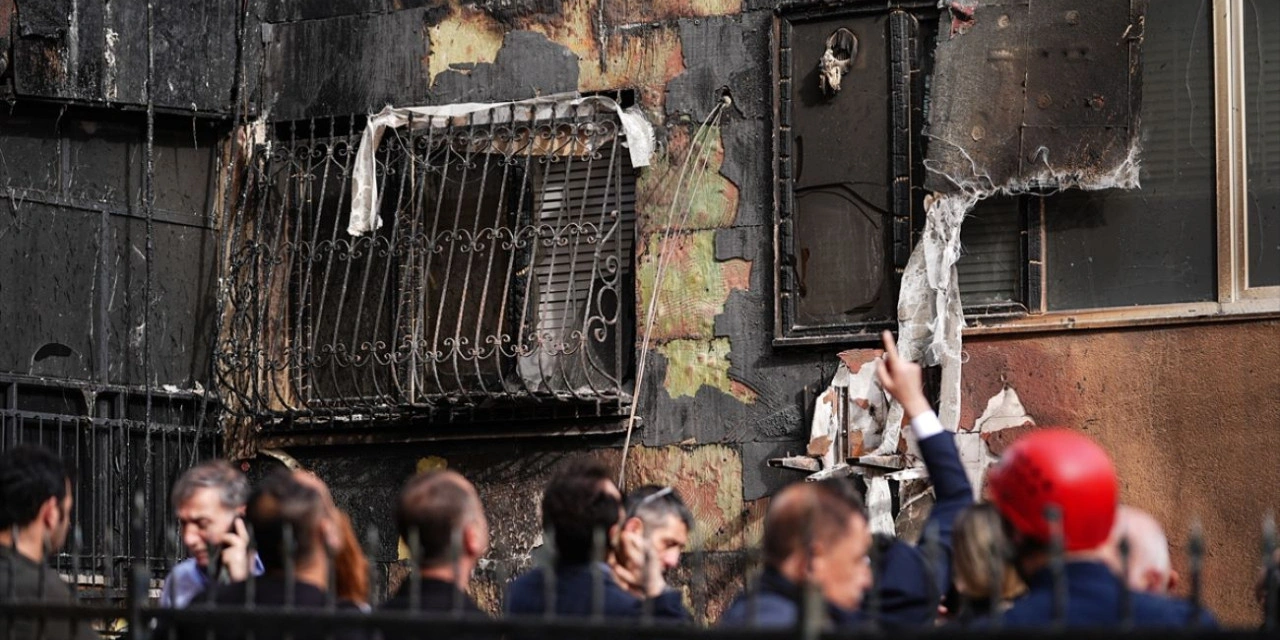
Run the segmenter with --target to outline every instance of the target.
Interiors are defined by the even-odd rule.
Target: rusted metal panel
[[[426,62],[428,53],[427,12],[424,8],[384,14],[338,17],[330,19],[263,25],[262,34],[265,49],[264,108],[275,120],[294,120],[317,116],[373,112],[388,104],[423,104],[427,101]]]
[[[17,4],[18,27],[13,48],[15,92],[20,96],[76,101],[144,104],[147,63],[146,3],[142,0],[19,0]],[[234,80],[240,3],[171,0],[154,4],[155,69],[163,70],[154,88],[155,104],[162,109],[201,112],[225,112],[229,108]]]
[[[260,14],[262,21],[268,23],[291,22],[306,20],[315,20],[346,16],[387,13],[396,11],[429,7],[435,7],[439,15],[447,14],[449,10],[448,3],[437,0],[276,0],[264,4]]]
[[[925,186],[938,193],[968,188],[1024,188],[1036,184],[1057,185],[1060,177],[1072,185],[1093,182],[1130,164],[1137,135],[1136,116],[1140,102],[1140,49],[1145,0],[1131,0],[1085,3],[1074,0],[1052,0],[1030,3],[1025,0],[986,0],[975,3],[952,3],[951,33],[939,36],[931,101],[928,155],[931,171]]]

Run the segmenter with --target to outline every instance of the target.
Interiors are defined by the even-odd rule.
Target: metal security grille
[[[79,586],[84,597],[117,600],[125,596],[130,567],[145,562],[152,580],[162,579],[174,562],[186,554],[176,536],[175,518],[168,494],[179,473],[198,463],[218,456],[221,443],[211,419],[216,406],[201,395],[184,392],[153,392],[151,423],[145,422],[145,392],[134,389],[0,374],[0,451],[22,444],[40,445],[56,452],[73,467],[75,478],[72,518],[76,533],[53,561],[60,573]]]
[[[503,106],[462,116],[424,120],[385,133],[375,155],[381,225],[362,235],[348,235],[354,163],[362,126],[353,119],[286,124],[255,145],[242,179],[240,204],[224,232],[228,236],[227,323],[218,347],[219,369],[235,410],[274,425],[317,425],[423,416],[439,422],[618,414],[629,404],[632,361],[634,179],[616,114],[586,103],[540,111]]]

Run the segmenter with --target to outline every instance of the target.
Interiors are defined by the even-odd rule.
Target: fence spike
[[[1193,626],[1199,626],[1203,607],[1202,600],[1202,568],[1204,552],[1203,530],[1200,522],[1197,517],[1192,523],[1190,533],[1188,547],[1189,558],[1190,584],[1191,619],[1187,623]]]
[[[938,527],[936,522],[930,522],[924,532],[924,554],[925,560],[924,567],[926,586],[927,601],[930,605],[926,614],[926,622],[931,627],[936,621],[938,608],[941,603],[942,597],[940,593],[938,575],[940,570],[938,563],[942,557],[939,542]]]
[[[283,526],[283,538],[282,545],[284,568],[285,591],[284,596],[284,609],[292,610],[296,602],[296,576],[295,553],[297,548],[294,529],[291,523],[285,522]]]
[[[1122,587],[1120,593],[1120,623],[1122,629],[1131,629],[1134,623],[1133,614],[1133,603],[1132,593],[1129,587],[1130,581],[1131,544],[1126,533],[1121,538],[1118,545],[1121,565],[1121,579]]]
[[[1005,557],[998,540],[992,540],[990,552],[989,575],[989,603],[990,607],[988,613],[992,629],[997,629],[1003,624],[1002,607],[1004,595],[1003,591],[1005,566]]]
[[[460,527],[451,532],[450,549],[450,558],[455,587],[451,593],[451,610],[454,617],[461,617],[464,611],[463,606],[463,593],[457,585],[461,585],[462,579],[461,557],[462,553],[462,531]]]
[[[592,547],[592,561],[590,569],[592,591],[590,606],[592,620],[599,622],[604,620],[604,579],[603,572],[601,567],[605,558],[605,541],[606,535],[604,529],[600,527],[596,527],[593,532]]]
[[[1065,550],[1061,511],[1059,507],[1051,504],[1045,507],[1045,516],[1050,528],[1050,563],[1053,585],[1052,620],[1055,628],[1062,628],[1066,620],[1067,610],[1067,580],[1065,570]]]
[[[365,544],[365,552],[367,557],[371,559],[368,570],[370,585],[369,598],[371,606],[376,607],[380,601],[379,594],[379,589],[385,590],[388,586],[383,582],[378,581],[379,564],[376,560],[381,545],[380,534],[377,526],[371,525],[366,529]]]
[[[1274,512],[1269,511],[1266,515],[1263,522],[1263,561],[1262,565],[1264,570],[1264,629],[1274,631],[1277,625],[1277,581],[1278,577],[1277,560],[1277,538],[1275,517]]]
[[[554,619],[556,615],[557,604],[557,581],[556,566],[557,566],[555,533],[554,526],[545,532],[544,543],[548,550],[548,562],[543,575],[543,581],[544,597],[543,601],[544,611],[544,617],[548,619]]]
[[[410,560],[409,587],[409,610],[415,614],[421,611],[421,584],[422,578],[420,569],[421,553],[421,532],[417,525],[410,527],[408,540]]]

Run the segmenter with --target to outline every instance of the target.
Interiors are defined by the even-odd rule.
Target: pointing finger
[[[882,332],[882,339],[885,351],[889,359],[896,360],[900,357],[892,334],[888,329]]]

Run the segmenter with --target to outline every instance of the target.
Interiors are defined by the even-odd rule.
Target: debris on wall
[[[988,400],[985,410],[970,429],[963,429],[957,433],[957,443],[961,459],[976,495],[981,495],[986,469],[997,461],[1006,446],[1029,429],[1035,428],[1036,423],[1023,406],[1017,392],[1011,387],[1005,386],[1001,391]]]
[[[810,439],[805,455],[788,457],[774,461],[775,466],[818,472],[833,470],[845,465],[847,458],[859,457],[879,448],[884,436],[884,419],[889,404],[876,379],[876,363],[879,352],[869,352],[860,363],[843,359],[830,385],[816,400],[814,405]]]
[[[729,356],[730,345],[728,338],[715,338],[709,342],[697,340],[679,339],[661,343],[656,349],[667,359],[665,375],[662,385],[671,398],[696,397],[698,390],[705,386],[722,392],[735,398],[744,403],[750,403],[756,401],[757,393],[741,381],[732,379],[729,374],[730,363]]]
[[[937,44],[927,136],[925,222],[901,279],[898,302],[898,347],[905,358],[942,370],[937,409],[942,425],[955,432],[959,426],[961,391],[961,340],[964,318],[956,266],[961,254],[960,229],[966,215],[982,198],[1054,189],[1130,189],[1138,187],[1140,63],[1144,1],[1122,0],[1091,4],[1087,13],[1068,0],[1013,4],[994,0],[943,3],[951,15],[951,29]],[[1034,425],[1011,388],[996,396],[974,428],[959,435],[964,464],[975,482],[994,457],[988,445],[1001,443],[1017,427]],[[860,424],[837,419],[827,407],[828,394],[848,389],[849,369],[841,368],[830,388],[816,403],[812,442],[827,442],[834,430],[862,431]],[[894,530],[886,511],[888,475],[841,469],[840,473],[862,472],[868,479],[867,501],[874,530]],[[902,408],[894,402],[885,415],[882,442],[868,457],[888,456],[902,447]],[[918,500],[922,486],[899,495],[902,505]],[[908,454],[898,480],[918,461]],[[830,476],[832,469],[826,466],[809,478]],[[830,456],[814,456],[825,464]]]

